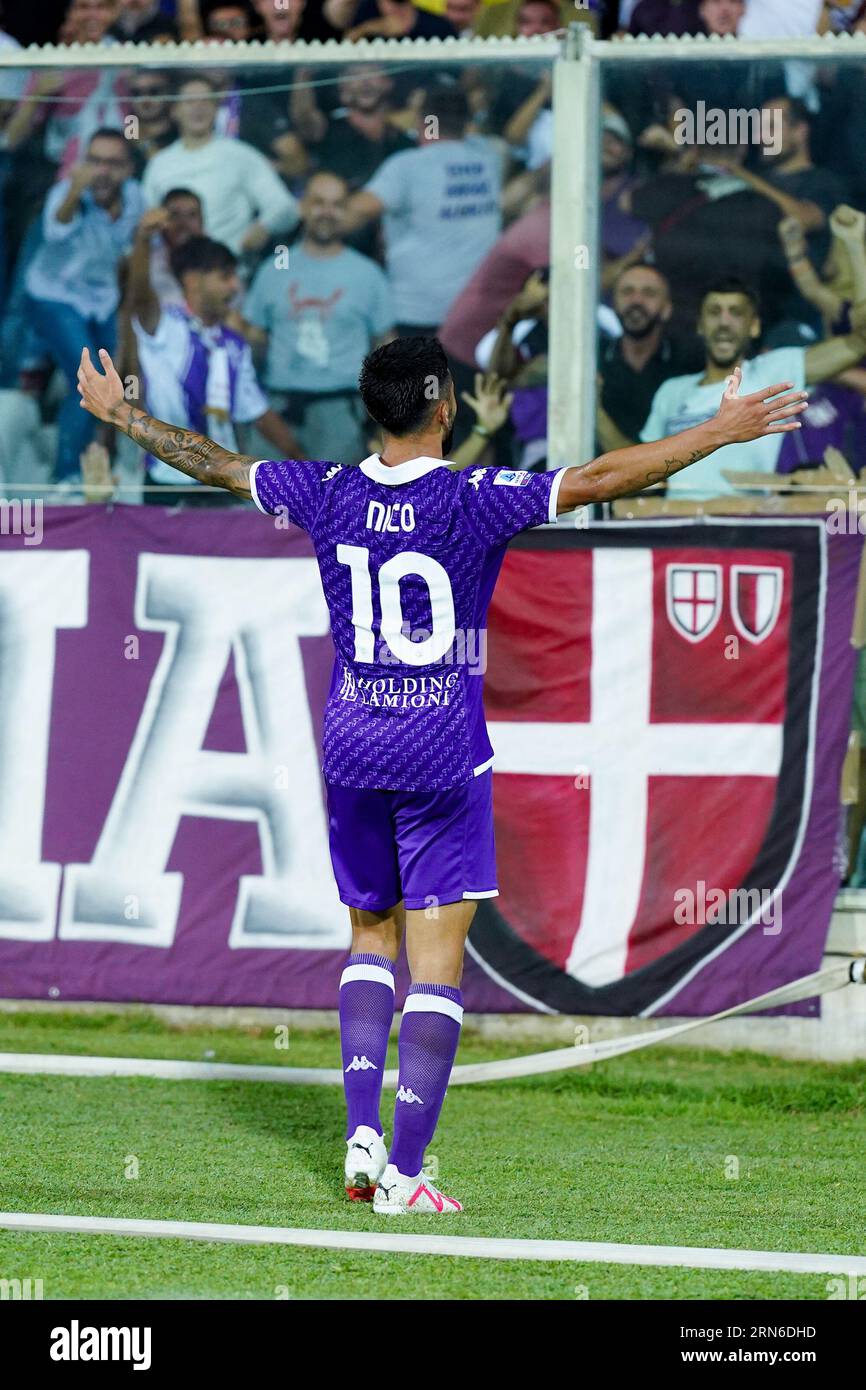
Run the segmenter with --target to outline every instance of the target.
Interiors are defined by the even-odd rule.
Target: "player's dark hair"
[[[161,206],[166,207],[173,201],[179,198],[188,198],[197,202],[201,209],[203,206],[201,197],[191,189],[183,187],[176,187],[169,190],[164,196],[161,201]]]
[[[756,289],[740,277],[734,274],[723,274],[706,284],[701,295],[701,305],[709,295],[714,293],[721,294],[738,294],[747,298],[750,303],[755,314],[760,315],[760,299]]]
[[[387,433],[399,437],[416,433],[428,423],[437,405],[451,390],[451,376],[447,355],[436,337],[413,337],[394,340],[376,349],[364,359],[359,379],[360,395],[371,419]]]
[[[171,269],[178,281],[182,282],[184,275],[193,272],[208,272],[216,270],[233,270],[237,264],[237,258],[227,246],[204,236],[192,237],[189,241],[173,250],[170,257]]]

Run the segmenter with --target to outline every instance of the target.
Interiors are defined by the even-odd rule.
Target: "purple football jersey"
[[[539,474],[503,469],[450,470],[441,459],[419,458],[388,468],[375,454],[355,468],[327,462],[260,461],[251,470],[251,493],[261,511],[286,518],[309,533],[315,547],[337,655],[325,715],[322,768],[329,783],[351,787],[419,791],[443,789],[462,784],[491,765],[493,754],[484,719],[482,696],[487,610],[508,541],[520,531],[554,519],[562,470]]]

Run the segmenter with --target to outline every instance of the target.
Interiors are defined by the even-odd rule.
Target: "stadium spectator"
[[[302,37],[302,30],[306,0],[251,0],[263,31],[262,37],[268,41],[279,42],[293,41]]]
[[[552,155],[552,71],[548,69],[541,74],[534,90],[518,108],[503,130],[504,137],[509,143],[520,148],[528,169],[535,170],[550,162]]]
[[[475,356],[479,365],[496,376],[510,388],[509,411],[517,456],[512,461],[516,468],[540,472],[546,467],[548,391],[547,382],[549,287],[547,270],[533,271],[520,291],[506,307],[497,324],[478,344]]]
[[[819,28],[830,27],[830,11],[839,7],[824,3],[824,0],[757,0],[751,0],[738,30],[738,36],[749,39],[807,38],[819,32]]]
[[[768,188],[748,168],[740,174],[752,188],[775,201],[782,216],[794,216],[799,220],[809,238],[810,251],[822,262],[829,248],[828,218],[833,209],[844,200],[845,188],[842,179],[831,171],[815,166],[811,153],[811,128],[809,111],[803,102],[783,93],[763,103],[769,119],[780,121],[780,139],[776,147],[766,144],[760,145],[760,155]]]
[[[393,121],[393,79],[384,66],[377,64],[357,64],[340,72],[337,89],[338,106],[327,114],[318,105],[312,80],[313,70],[298,68],[295,73],[296,85],[290,94],[290,113],[295,134],[318,168],[336,173],[345,180],[352,192],[362,188],[390,155],[415,149],[416,145]],[[377,225],[356,227],[348,237],[350,244],[364,254],[374,256],[380,251]]]
[[[345,39],[350,42],[379,37],[422,39],[455,36],[457,31],[454,25],[446,18],[415,7],[410,0],[325,0],[324,13],[329,22],[342,32]]]
[[[177,139],[178,131],[172,116],[172,103],[169,99],[171,90],[169,75],[164,71],[143,67],[134,70],[127,76],[127,103],[129,116],[134,117],[135,125],[125,120],[124,128],[130,143],[137,177],[141,177],[148,162],[159,152]]]
[[[643,35],[678,36],[703,32],[699,9],[700,0],[639,0],[631,15],[627,32],[637,36]]]
[[[253,342],[267,350],[264,378],[268,391],[294,429],[307,456],[350,460],[363,458],[367,423],[356,387],[362,360],[372,348],[393,336],[394,312],[389,284],[379,265],[346,245],[343,238],[348,198],[347,184],[336,175],[321,172],[310,177],[301,206],[302,237],[292,246],[287,266],[270,259],[261,265],[245,302],[245,319],[258,330]]]
[[[70,42],[102,44],[116,42],[110,32],[118,18],[120,9],[120,0],[72,0],[66,19]]]
[[[268,81],[265,85],[279,89],[249,94],[240,102],[239,136],[271,156],[283,169],[291,165],[293,178],[305,173],[310,163],[302,143],[295,133],[290,104],[295,85],[303,75],[303,70],[281,65],[279,84]],[[272,42],[291,42],[301,37],[304,14],[304,0],[254,0],[256,18],[261,28],[261,37]],[[260,66],[238,73],[240,85],[255,88],[262,86],[262,70]]]
[[[353,195],[349,207],[350,227],[383,215],[386,264],[395,298],[400,336],[429,336],[437,330],[451,306],[497,238],[501,223],[502,149],[487,137],[466,137],[470,109],[461,88],[441,86],[428,92],[418,124],[419,148],[389,156],[365,189]]]
[[[810,254],[822,265],[829,251],[830,237],[827,225],[830,211],[844,200],[845,190],[842,181],[831,171],[814,167],[810,151],[810,128],[808,111],[802,102],[783,94],[766,102],[763,108],[769,120],[779,123],[779,139],[772,144],[763,142],[760,147],[761,172],[754,172],[738,157],[717,159],[711,150],[707,150],[707,162],[736,177],[742,186],[749,189],[776,209],[776,225],[783,218],[793,217],[800,223],[808,237]],[[812,321],[814,328],[818,326],[804,300],[796,293],[788,293],[772,303],[773,318]]]
[[[132,168],[128,143],[120,131],[108,129],[93,133],[84,159],[68,179],[58,183],[49,195],[43,214],[43,240],[26,271],[26,284],[30,318],[51,357],[65,375],[69,390],[60,412],[56,475],[59,480],[71,479],[78,471],[80,455],[92,436],[92,422],[78,406],[77,371],[82,345],[88,344],[94,354],[102,347],[113,351],[119,295],[117,267],[131,243],[143,208],[139,186],[131,177]]]
[[[825,279],[819,275],[812,261],[802,223],[795,217],[783,219],[778,228],[779,236],[793,282],[803,299],[809,302],[821,317],[826,335],[847,330],[852,305],[866,297],[866,214],[843,204],[835,209],[830,219],[830,228],[833,238],[830,254],[824,267]]]
[[[284,14],[293,27],[293,32],[289,35],[278,32],[268,32],[268,37],[276,39],[295,36],[304,41],[338,38],[339,34],[327,20],[320,0],[308,5],[305,0],[252,0],[252,6],[261,21],[269,25],[264,13],[269,6],[274,12],[272,22],[275,27],[279,26],[280,15]],[[176,0],[179,25],[182,39],[193,41],[205,37],[205,21],[208,11],[215,6],[199,0]]]
[[[796,481],[809,482],[817,481],[813,475],[805,474],[799,476],[801,471],[824,467],[830,450],[841,455],[858,474],[866,464],[866,400],[859,392],[831,380],[816,387],[810,392],[807,409],[800,418],[801,430],[796,432],[796,438],[784,435],[776,467],[778,474],[798,474]]]
[[[698,331],[707,351],[704,371],[670,378],[658,389],[640,439],[647,443],[709,419],[717,411],[725,384],[737,364],[743,371],[741,394],[746,395],[760,387],[790,380],[797,390],[835,377],[858,363],[866,354],[866,301],[853,307],[851,332],[808,347],[782,347],[754,357],[747,355],[761,337],[762,328],[757,297],[751,287],[735,276],[721,278],[707,287],[701,306]],[[702,499],[729,494],[737,489],[723,476],[723,470],[771,473],[777,468],[782,435],[724,449],[695,463],[688,481],[676,475],[666,484],[670,493]]]
[[[237,449],[235,425],[254,423],[281,458],[301,457],[295,437],[281,417],[271,408],[258,383],[248,343],[225,323],[240,289],[236,257],[228,247],[205,237],[191,238],[173,252],[172,269],[182,288],[185,302],[162,309],[150,279],[150,235],[138,235],[130,264],[128,300],[137,342],[144,398],[151,414],[202,432],[225,447]],[[157,459],[146,458],[146,486],[183,484],[184,477]],[[149,491],[145,500],[159,502],[161,493]],[[210,501],[208,494],[193,500]]]
[[[639,438],[648,416],[657,390],[669,377],[684,373],[692,365],[669,332],[672,306],[669,282],[655,266],[640,264],[622,270],[613,289],[613,306],[622,329],[621,336],[604,340],[600,345],[598,363],[600,390],[597,417],[597,434],[603,452],[619,448]]]
[[[782,299],[790,290],[777,250],[776,227],[781,212],[777,204],[748,187],[740,174],[749,147],[744,144],[712,147],[690,173],[677,170],[662,173],[623,193],[619,209],[647,223],[653,232],[654,260],[676,291],[672,330],[684,343],[693,331],[708,274],[715,267],[719,273],[735,273],[757,284],[760,297],[773,318]]]
[[[177,141],[154,156],[146,170],[142,186],[147,204],[156,206],[170,189],[179,186],[192,189],[202,199],[208,236],[225,242],[233,252],[259,252],[276,233],[285,233],[297,223],[297,204],[265,156],[246,142],[214,135],[219,100],[212,82],[202,77],[193,77],[181,84],[172,113],[181,135]]]
[[[474,380],[477,344],[496,323],[508,304],[523,287],[532,271],[548,267],[550,262],[550,203],[545,199],[507,229],[484,258],[452,305],[442,324],[440,339],[447,351],[458,390],[469,390]],[[465,426],[459,411],[456,422],[457,437]]]
[[[446,18],[454,27],[460,37],[473,37],[482,12],[482,0],[445,0],[445,6],[444,13]]]
[[[295,73],[300,84],[291,92],[291,112],[297,136],[312,149],[320,167],[344,177],[353,189],[362,187],[390,155],[416,148],[414,142],[394,125],[392,100],[393,80],[384,67],[378,64],[360,64],[344,70],[340,75],[337,89],[339,105],[328,116],[319,108],[311,81],[312,69],[300,69]]]
[[[700,0],[698,11],[703,31],[709,35],[728,36],[736,36],[739,32],[746,10],[746,0]]]
[[[6,127],[5,142],[7,150],[15,151],[28,145],[28,152],[52,166],[51,175],[65,176],[80,159],[81,152],[95,130],[109,125],[120,127],[122,118],[117,69],[92,67],[64,70],[53,69],[33,70],[25,88],[22,100]],[[109,31],[116,13],[116,5],[110,0],[74,0],[65,19],[71,33],[68,42],[92,43],[107,46],[117,44]]]
[[[149,43],[165,39],[176,41],[178,34],[177,27],[173,19],[166,15],[162,6],[160,0],[120,0],[120,9],[113,27],[110,31],[113,37],[124,42]]]
[[[515,155],[526,166],[509,179],[503,192],[502,203],[503,221],[506,225],[529,210],[538,202],[549,196],[551,165],[553,150],[553,117],[551,101],[552,73],[548,68],[542,74],[533,91],[508,120],[503,132],[505,138],[515,149]],[[504,91],[500,91],[495,103],[502,112]],[[510,80],[519,83],[523,74],[516,72],[510,75]],[[489,115],[496,117],[493,109]]]
[[[151,286],[163,310],[172,305],[184,305],[184,293],[171,267],[171,257],[175,250],[203,234],[203,213],[200,199],[188,189],[175,189],[168,193],[159,208],[146,210],[136,230],[135,250],[144,242],[149,244],[150,262],[149,273]],[[132,320],[134,312],[130,300],[130,262],[125,262],[121,268],[121,284],[124,290],[118,338],[117,362],[124,380],[141,375],[136,338]]]
[[[239,0],[217,0],[206,13],[204,21],[206,40],[212,42],[248,42],[252,38],[254,17],[247,5]]]
[[[159,208],[148,210],[141,219],[136,236],[148,238],[150,246],[150,283],[162,309],[172,305],[182,305],[184,300],[183,291],[172,268],[172,256],[178,248],[204,235],[204,220],[201,199],[189,189],[178,188],[168,191]]]
[[[561,28],[560,8],[556,0],[524,0],[517,11],[516,37],[529,38],[543,35],[554,32]]]
[[[543,85],[544,78],[537,61],[510,62],[506,68],[494,69],[487,80],[491,88],[486,129],[493,132],[504,131],[509,139],[515,138],[507,132],[509,125],[535,97],[540,110],[549,99],[550,93]],[[515,11],[514,32],[516,37],[529,38],[555,32],[561,27],[558,6],[551,0],[525,0]],[[541,124],[543,130],[548,118],[544,117]]]
[[[628,124],[614,107],[606,104],[602,118],[601,161],[602,180],[601,187],[601,248],[603,260],[601,279],[602,294],[606,295],[626,266],[646,254],[651,238],[648,226],[622,209],[621,200],[625,193],[636,186],[637,180],[633,172],[634,151],[633,140]]]
[[[529,37],[567,28],[570,23],[577,22],[588,23],[594,27],[600,4],[593,0],[584,6],[576,7],[572,0],[526,0],[503,0],[503,3],[493,3],[486,6],[479,17],[476,26],[476,32],[483,37],[494,36]]]

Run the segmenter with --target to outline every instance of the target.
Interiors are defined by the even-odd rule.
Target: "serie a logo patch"
[[[499,470],[496,474],[493,480],[494,485],[502,485],[519,487],[524,486],[529,484],[531,476],[528,472],[520,470]]]

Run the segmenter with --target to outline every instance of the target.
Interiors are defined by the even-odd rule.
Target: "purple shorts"
[[[408,909],[424,909],[431,905],[497,896],[492,800],[492,769],[455,788],[425,792],[371,790],[326,784],[329,818],[330,853],[340,897],[345,905],[381,913],[402,900]]]

